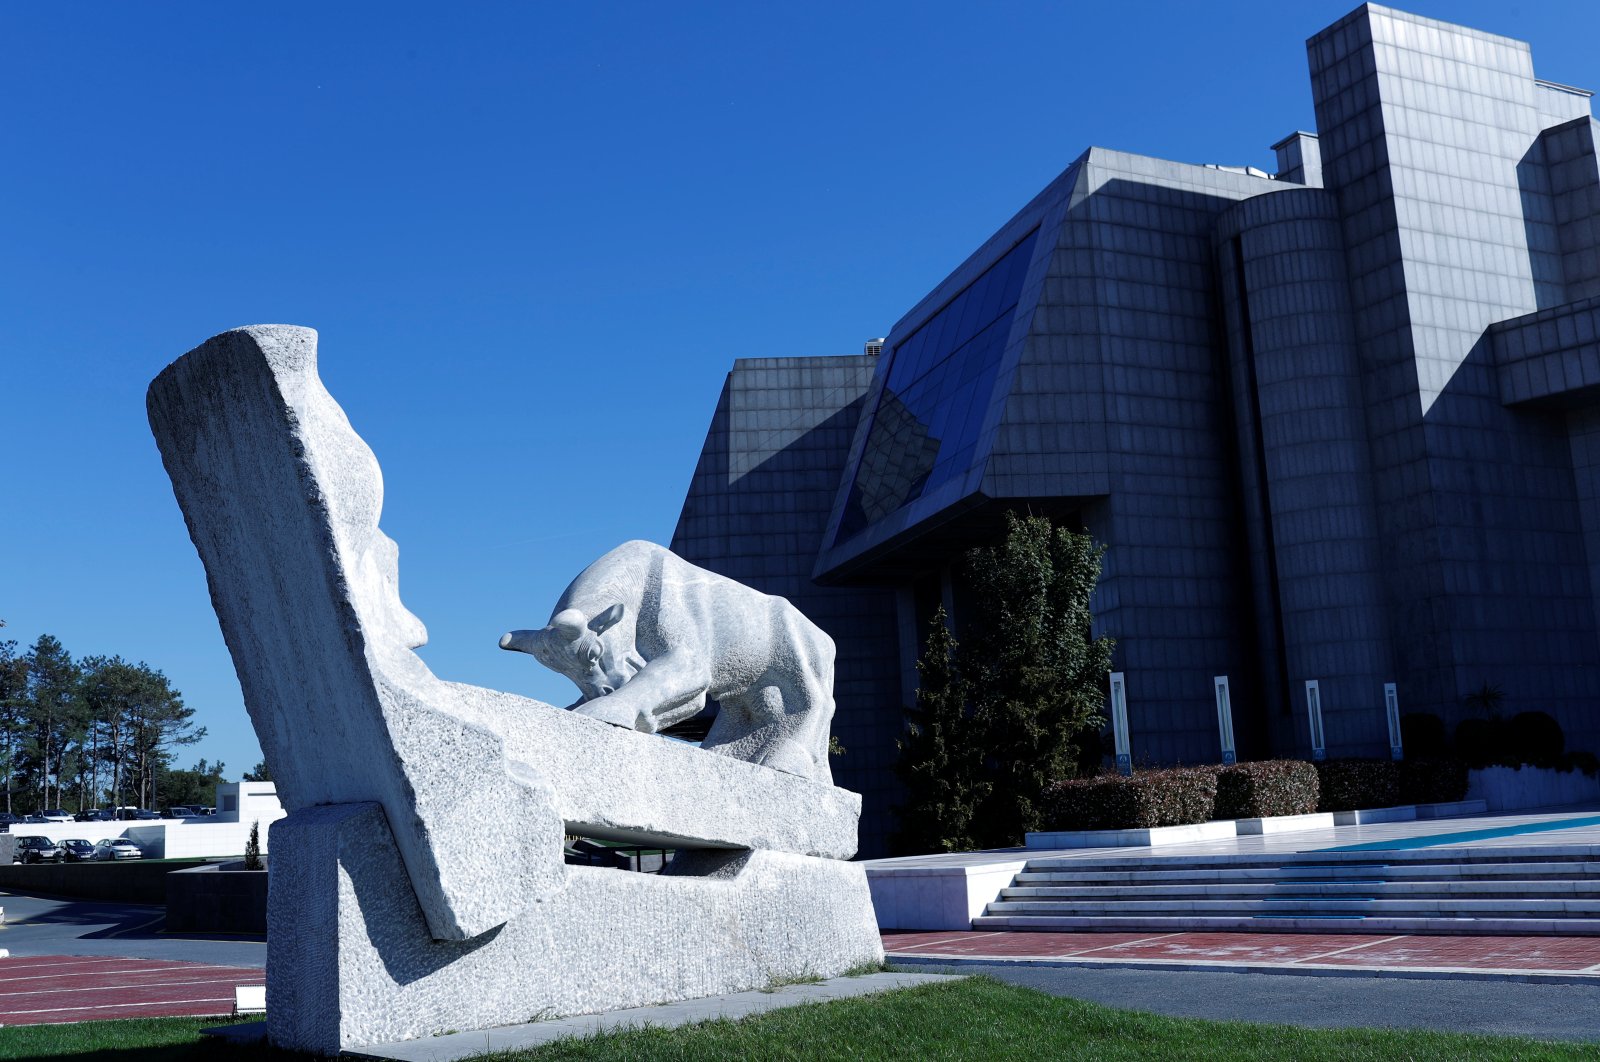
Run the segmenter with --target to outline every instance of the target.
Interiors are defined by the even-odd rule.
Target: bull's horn
[[[585,631],[588,619],[580,609],[566,609],[553,616],[548,627],[562,638],[570,641],[579,638]]]

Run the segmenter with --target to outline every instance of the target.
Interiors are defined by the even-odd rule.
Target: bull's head
[[[583,702],[613,693],[639,669],[632,661],[631,646],[615,646],[601,636],[624,617],[624,606],[619,602],[590,619],[580,609],[566,609],[553,616],[549,625],[539,630],[516,630],[503,635],[498,644],[503,649],[529,653],[547,667],[570,678],[580,689]]]

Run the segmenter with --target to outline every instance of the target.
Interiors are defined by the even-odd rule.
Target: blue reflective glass
[[[845,540],[929,490],[964,473],[973,456],[997,377],[1001,357],[1038,233],[1033,231],[890,352],[885,384],[872,418],[863,450],[851,475],[851,487],[835,541]]]

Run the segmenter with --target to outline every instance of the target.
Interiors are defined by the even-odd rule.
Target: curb
[[[1266,974],[1323,977],[1352,977],[1511,982],[1538,984],[1567,984],[1600,987],[1600,973],[1551,972],[1443,967],[1356,967],[1310,963],[1291,965],[1266,963],[1190,960],[1140,960],[1072,958],[1021,957],[887,953],[886,960],[894,967],[917,966],[956,967],[980,965],[1055,968],[1082,968]]]

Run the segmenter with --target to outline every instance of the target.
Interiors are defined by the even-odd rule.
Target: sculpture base
[[[438,941],[431,937],[381,808],[374,803],[307,808],[271,825],[272,872],[268,908],[267,1018],[269,1040],[281,1047],[329,1054],[362,1045],[748,990],[795,978],[831,976],[884,958],[863,869],[859,864],[766,851],[698,854],[705,876],[643,874],[600,868],[570,866],[567,886],[519,917],[470,941]],[[515,843],[486,833],[485,845]]]

